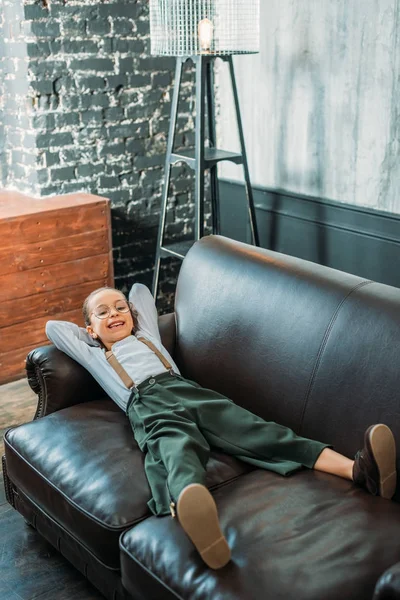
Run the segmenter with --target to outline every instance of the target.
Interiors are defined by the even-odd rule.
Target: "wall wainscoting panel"
[[[291,255],[393,286],[400,287],[400,215],[352,205],[261,187],[253,187],[261,246],[279,252]],[[220,180],[222,234],[247,243],[251,242],[245,198],[244,185],[236,181]]]

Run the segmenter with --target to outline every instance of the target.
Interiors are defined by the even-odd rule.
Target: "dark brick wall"
[[[87,191],[110,198],[112,203],[113,233],[116,285],[124,290],[135,280],[151,284],[161,194],[175,59],[150,56],[148,1],[144,0],[111,0],[102,2],[90,0],[39,0],[3,0],[3,38],[0,73],[11,69],[8,85],[3,77],[4,97],[4,122],[5,150],[3,157],[2,184],[43,196],[80,191]],[[186,239],[192,236],[192,174],[186,167],[174,167],[173,172],[167,230],[168,239]],[[181,98],[176,141],[178,147],[188,147],[194,144],[193,121],[193,71],[188,67],[184,79],[184,93]],[[178,266],[176,261],[163,261],[161,310],[170,310]]]

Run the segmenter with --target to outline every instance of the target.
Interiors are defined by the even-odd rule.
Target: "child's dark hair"
[[[100,292],[107,291],[114,291],[119,293],[128,303],[130,308],[130,312],[133,320],[133,328],[132,333],[135,334],[137,330],[138,323],[137,321],[138,315],[137,311],[133,309],[132,305],[127,300],[125,296],[121,291],[111,287],[106,286],[97,289],[90,293],[85,299],[82,307],[82,311],[85,325],[87,326],[90,325],[90,317],[89,304],[91,299]]]

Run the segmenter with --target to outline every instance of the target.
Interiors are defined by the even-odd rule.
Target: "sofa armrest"
[[[29,353],[26,362],[26,368],[29,385],[38,396],[38,404],[35,419],[79,403],[105,398],[105,393],[85,368],[52,345],[37,348]],[[173,357],[174,354],[176,337],[175,314],[171,313],[159,317],[159,328],[163,344]]]
[[[52,345],[37,348],[29,353],[26,360],[26,367],[28,382],[33,391],[38,395],[38,403],[34,419],[39,418],[65,408],[84,402],[104,398],[105,393],[85,368]]]
[[[374,593],[373,600],[400,600],[400,562],[394,565],[384,572],[378,581]]]

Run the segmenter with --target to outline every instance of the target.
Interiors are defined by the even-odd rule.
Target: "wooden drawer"
[[[15,192],[0,192],[0,384],[8,382],[25,376],[25,359],[28,352],[37,346],[49,343],[45,334],[45,325],[48,319],[69,320],[83,326],[81,309],[83,301],[90,292],[105,285],[114,286],[112,255],[110,202],[106,199],[88,194],[74,194],[45,199],[33,199]]]

